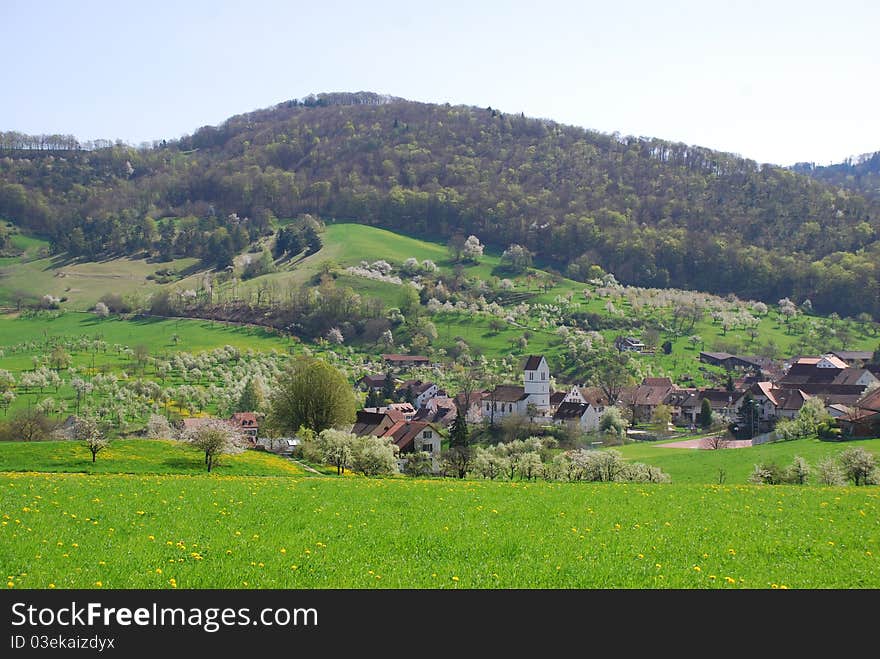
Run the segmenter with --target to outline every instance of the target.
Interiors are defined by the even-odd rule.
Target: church
[[[551,413],[551,403],[550,378],[549,367],[543,355],[531,355],[526,359],[523,369],[523,386],[501,385],[492,390],[485,393],[482,403],[482,414],[484,419],[490,419],[496,422],[500,419],[510,416],[528,416],[530,404],[534,404],[535,416],[545,416]]]

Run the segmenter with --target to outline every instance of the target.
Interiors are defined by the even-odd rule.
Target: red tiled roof
[[[382,359],[385,361],[414,361],[427,362],[429,361],[428,357],[419,355],[388,354],[382,354]]]

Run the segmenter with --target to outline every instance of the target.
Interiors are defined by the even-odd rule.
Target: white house
[[[601,415],[595,407],[589,403],[585,402],[563,402],[557,409],[554,414],[553,419],[554,424],[559,425],[563,425],[576,426],[582,432],[593,432],[598,430]]]

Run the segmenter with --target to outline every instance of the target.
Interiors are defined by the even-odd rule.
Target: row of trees
[[[782,467],[773,462],[756,464],[749,478],[750,483],[771,485],[784,484],[802,485],[814,480],[823,485],[834,486],[845,485],[848,481],[857,486],[880,484],[880,472],[874,455],[861,447],[849,447],[836,456],[826,456],[813,467],[802,457],[796,455],[790,465]]]

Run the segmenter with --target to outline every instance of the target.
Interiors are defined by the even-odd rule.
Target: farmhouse
[[[373,407],[369,407],[363,408],[365,412],[377,413],[382,414],[390,410],[395,410],[399,412],[403,415],[403,419],[408,421],[413,419],[417,412],[413,405],[407,402],[403,402],[401,403],[391,403],[387,406]]]
[[[837,419],[844,433],[849,436],[862,437],[868,437],[880,434],[880,388],[875,388],[860,399],[851,412]]]
[[[869,363],[873,358],[873,352],[869,351],[835,351],[831,353],[849,366],[860,366]]]
[[[373,390],[375,392],[381,392],[385,386],[386,374],[381,374],[375,375],[367,374],[358,379],[356,384],[363,391]]]
[[[647,348],[645,344],[636,338],[627,336],[618,336],[615,340],[614,344],[616,349],[620,352],[637,352],[639,353],[646,352]]]
[[[501,385],[486,393],[483,399],[482,410],[484,417],[488,417],[493,421],[509,416],[527,416],[532,405],[537,415],[544,416],[550,414],[550,388],[549,369],[545,357],[538,355],[532,355],[527,358],[523,367],[523,386],[509,385]]]
[[[640,385],[625,391],[621,393],[621,401],[630,406],[633,411],[634,419],[649,420],[657,406],[663,404],[667,396],[674,388],[670,378],[644,378]]]
[[[393,409],[386,409],[382,412],[374,411],[358,410],[356,413],[356,420],[352,427],[350,432],[358,436],[369,435],[382,436],[390,428],[396,424],[406,421],[400,411]]]
[[[416,379],[410,379],[403,382],[397,393],[398,398],[405,398],[411,401],[415,408],[423,408],[429,400],[438,394],[439,388],[437,384]]]
[[[259,423],[256,414],[252,412],[235,412],[228,421],[243,434],[247,436],[250,440],[255,442],[258,435]]]
[[[430,364],[429,357],[417,355],[389,354],[382,354],[382,360],[390,366],[401,368],[409,368],[415,366],[426,366]]]
[[[554,424],[559,425],[565,425],[573,427],[582,432],[592,432],[598,430],[601,414],[590,403],[568,402],[563,402],[555,411],[553,417]]]

